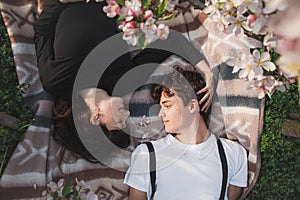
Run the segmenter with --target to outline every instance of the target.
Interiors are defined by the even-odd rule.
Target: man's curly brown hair
[[[202,74],[198,72],[195,68],[189,69],[185,69],[180,66],[175,65],[170,73],[161,76],[155,77],[153,88],[152,86],[151,94],[154,99],[157,103],[159,102],[162,94],[168,96],[166,97],[171,97],[175,95],[171,90],[172,88],[180,98],[182,98],[184,105],[185,105],[193,99],[197,99],[198,103],[202,99],[206,92],[199,94],[195,94],[200,90],[206,86],[205,80],[203,78]],[[200,111],[200,115],[201,115],[207,123],[208,120],[209,112],[204,112]],[[200,106],[205,104],[204,101]]]

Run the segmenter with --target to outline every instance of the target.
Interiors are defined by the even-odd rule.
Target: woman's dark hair
[[[178,96],[182,98],[184,105],[185,105],[193,99],[197,99],[197,101],[200,101],[206,93],[206,92],[199,94],[195,93],[200,90],[206,86],[205,79],[204,81],[203,77],[195,68],[187,69],[182,68],[181,66],[175,65],[170,73],[160,76],[156,77],[155,83],[152,88],[151,93],[152,96],[156,102],[159,102],[161,97],[162,93],[167,96],[170,97],[175,95],[171,90],[172,87],[176,92]],[[204,112],[200,110],[200,114],[204,119],[207,124],[210,112]],[[204,101],[200,106],[205,104]]]
[[[77,128],[79,128],[83,131],[89,132],[93,127],[90,123],[90,119],[91,115],[90,111],[85,103],[81,97],[77,97],[82,99],[77,100],[75,105],[73,105],[73,109],[76,109],[76,114],[73,119],[72,106],[69,100],[60,98],[56,100],[54,106],[53,111],[54,127],[53,136],[55,141],[63,146],[62,153],[67,149],[75,156],[78,157],[80,156],[89,161],[93,163],[97,163],[99,162],[86,148],[82,142],[79,136]],[[113,143],[120,148],[126,148],[130,143],[130,138],[126,130],[116,130],[110,131],[103,125],[101,125],[102,130],[108,139]],[[74,121],[80,122],[80,126],[76,128]]]

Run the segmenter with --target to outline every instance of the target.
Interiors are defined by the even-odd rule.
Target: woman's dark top
[[[116,19],[112,19],[106,16],[102,9],[106,2],[81,2],[64,4],[59,2],[59,0],[49,0],[46,4],[34,27],[35,31],[34,37],[36,48],[39,73],[42,84],[45,90],[53,96],[71,98],[72,94],[72,90],[77,72],[86,56],[100,43],[119,32],[117,28]],[[147,48],[133,58],[130,57],[130,53],[125,54],[116,60],[106,69],[99,82],[98,87],[105,90],[111,95],[115,84],[120,78],[125,73],[136,66],[147,63],[160,63],[173,53],[163,50]],[[171,33],[168,40],[162,41],[155,41],[176,45],[182,47],[179,54],[187,59],[193,66],[203,59],[203,55],[182,36],[178,41],[178,37],[173,38]]]

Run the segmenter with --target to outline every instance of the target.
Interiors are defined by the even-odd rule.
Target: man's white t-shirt
[[[170,134],[156,141],[152,141],[155,150],[156,160],[156,191],[153,199],[162,200],[177,200],[190,199],[188,200],[201,199],[207,200],[214,199],[219,199],[222,183],[222,165],[218,150],[216,137],[212,133],[208,140],[200,144],[194,145],[183,144]],[[140,144],[134,151],[131,158],[131,165],[125,176],[124,183],[138,190],[146,192],[149,200],[151,195],[151,187],[149,169],[149,152],[145,144]],[[227,139],[220,139],[224,148],[228,165],[228,179],[227,184],[243,187],[247,186],[247,178],[248,174],[247,161],[247,154],[245,149],[238,143]],[[227,190],[225,197],[227,200]]]

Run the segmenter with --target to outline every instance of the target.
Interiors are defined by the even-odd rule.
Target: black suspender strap
[[[222,187],[220,196],[220,200],[224,200],[225,195],[226,191],[226,188],[228,176],[228,168],[227,161],[223,146],[220,140],[220,139],[217,140],[218,148],[218,149],[222,165],[223,178],[222,179]]]
[[[224,200],[225,196],[227,183],[228,175],[228,168],[227,161],[224,149],[222,144],[220,140],[218,139],[217,141],[218,149],[222,165],[222,174],[223,172],[222,181],[222,186],[220,196],[220,200]],[[149,164],[150,172],[150,178],[152,191],[150,200],[151,199],[153,199],[156,189],[156,184],[155,186],[156,178],[156,160],[154,148],[151,142],[145,142],[145,143],[147,146],[149,153],[150,160]]]
[[[156,181],[156,160],[154,148],[151,142],[145,142],[145,143],[147,146],[149,153],[150,160],[149,161],[150,175],[151,185],[152,191],[150,200],[151,199],[153,199],[156,189],[155,183]]]

